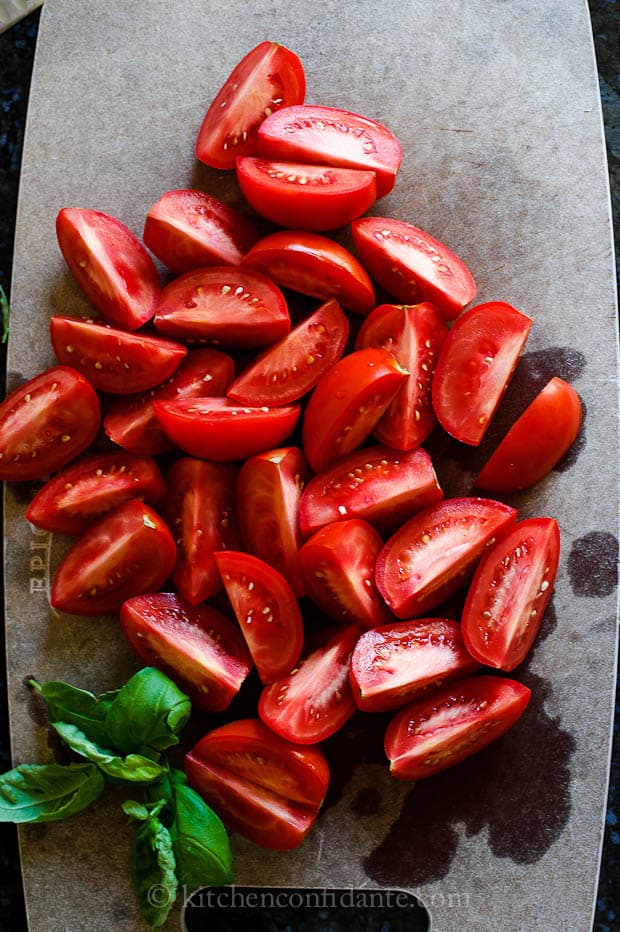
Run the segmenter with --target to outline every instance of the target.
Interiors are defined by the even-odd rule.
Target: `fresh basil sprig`
[[[69,723],[57,722],[52,725],[64,742],[73,750],[98,766],[102,772],[111,778],[133,783],[147,783],[156,779],[165,772],[165,768],[159,763],[140,754],[129,754],[123,757],[110,750],[101,747],[91,740],[75,725]]]
[[[63,765],[52,763],[48,764],[22,764],[0,776],[0,822],[35,823],[62,820],[83,810],[101,795],[104,787],[104,777],[93,763]]]
[[[166,676],[155,668],[144,668],[134,675],[119,692],[107,711],[105,726],[112,746],[124,753],[140,752],[149,757],[148,749],[161,751],[179,743],[178,734],[187,722],[191,712],[191,704],[187,696]]]
[[[169,831],[160,820],[157,805],[150,815],[147,810],[147,816],[137,833],[131,868],[132,879],[139,899],[142,914],[152,929],[160,928],[165,922],[177,896],[178,884],[172,838]]]

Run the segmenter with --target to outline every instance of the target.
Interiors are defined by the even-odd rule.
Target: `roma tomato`
[[[434,410],[441,424],[447,432],[462,442],[475,445],[480,443],[511,378],[532,325],[532,320],[508,304],[501,302],[489,302],[470,309],[456,321],[443,345],[432,385],[432,397]]]
[[[103,517],[84,532],[61,561],[54,578],[50,600],[53,607],[67,613],[87,616],[104,614],[118,610],[126,599],[157,589],[164,583],[172,571],[176,556],[176,547],[167,525],[150,507],[139,501],[133,500],[123,504]]]
[[[257,149],[257,133],[260,123],[268,116],[281,107],[302,103],[305,95],[305,76],[301,62],[295,53],[276,43],[264,41],[251,50],[235,67],[213,100],[202,122],[195,146],[196,157],[209,166],[219,169],[233,169],[237,156],[254,154]]]
[[[303,643],[303,626],[301,613],[294,593],[286,579],[266,562],[246,553],[230,550],[217,552],[214,556],[221,578],[262,683],[270,683],[290,672],[299,658]]]
[[[0,480],[23,481],[42,478],[62,467],[85,450],[94,439],[99,428],[101,413],[98,397],[89,382],[73,368],[57,365],[37,375],[7,396],[0,404]]]
[[[329,780],[329,768],[323,753],[317,748],[302,748],[286,741],[274,734],[258,720],[246,719],[221,726],[205,735],[185,757],[185,769],[189,782],[217,812],[229,828],[263,847],[278,850],[285,850],[298,847],[312,826],[325,796]]]
[[[103,317],[112,324],[126,330],[135,330],[152,318],[160,296],[160,280],[153,261],[142,244],[126,226],[108,214],[90,209],[63,208],[57,216],[56,229],[59,246],[70,270],[85,295]]]
[[[231,621],[209,605],[192,606],[178,595],[171,593],[142,594],[123,603],[120,617],[122,630],[131,647],[146,664],[156,667],[169,676],[190,696],[192,703],[204,711],[213,712],[225,710],[241,687],[252,666],[252,662],[240,632]]]
[[[517,510],[499,502],[480,498],[459,498],[444,500],[421,511],[406,522],[386,543],[377,561],[376,570],[377,587],[393,613],[400,618],[411,618],[423,614],[463,586],[485,548],[494,543],[498,535],[509,528],[515,521]]]
[[[469,653],[483,664],[509,671],[513,670],[524,660],[537,635],[555,582],[560,552],[560,535],[557,523],[553,518],[533,518],[519,522],[485,553],[478,566],[469,589],[462,616],[463,634]]]
[[[527,488],[546,476],[569,449],[577,437],[582,419],[582,408],[579,396],[569,384],[556,376],[545,387],[513,425],[494,452],[477,478],[476,484],[479,488],[496,491],[512,491]]]
[[[433,303],[446,320],[451,320],[457,317],[465,306],[473,300],[476,290],[472,275],[462,261],[444,245],[425,232],[411,225],[398,220],[375,217],[357,219],[351,225],[353,240],[357,252],[364,266],[375,280],[392,296],[404,304],[415,304],[427,301]]]
[[[503,735],[520,717],[528,704],[531,693],[527,687],[513,680],[496,676],[477,676],[443,686],[427,698],[416,700],[397,714],[388,727],[385,738],[385,751],[390,763],[390,773],[400,780],[416,780],[430,776],[462,761]]]

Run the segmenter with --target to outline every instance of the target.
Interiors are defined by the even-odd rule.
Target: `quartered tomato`
[[[317,748],[300,748],[274,734],[258,720],[246,719],[221,726],[205,735],[185,757],[185,768],[189,782],[219,814],[227,826],[257,844],[270,849],[285,850],[298,847],[312,826],[325,796],[329,780],[329,768],[323,753]]]
[[[322,106],[298,105],[279,110],[262,123],[258,133],[258,147],[260,155],[279,160],[306,162],[313,164],[338,166],[372,171],[376,174],[378,197],[384,196],[392,190],[402,159],[402,149],[396,137],[384,126],[368,118],[348,111]]]
[[[376,584],[385,601],[398,618],[411,618],[423,614],[463,586],[485,548],[494,543],[499,534],[508,529],[515,521],[517,510],[499,502],[480,498],[457,498],[444,500],[421,511],[404,524],[386,543],[378,559],[376,567]]]
[[[427,301],[433,303],[446,320],[451,320],[457,317],[465,306],[473,300],[476,292],[475,284],[470,272],[461,260],[444,245],[422,230],[399,220],[375,217],[369,217],[355,220],[351,226],[354,245],[363,264],[373,278],[396,300],[405,304],[415,304]]]
[[[398,713],[387,728],[385,739],[385,751],[390,763],[390,773],[401,780],[418,780],[432,775],[459,763],[503,735],[520,717],[528,704],[531,693],[527,687],[513,680],[496,676],[477,676],[443,686],[429,697],[415,701]]]
[[[470,309],[456,321],[443,345],[433,380],[432,397],[435,413],[445,430],[460,441],[473,445],[479,444],[487,429],[516,366],[532,325],[532,320],[508,304],[501,302],[489,302]]]
[[[209,605],[192,606],[178,595],[171,593],[144,594],[127,600],[121,608],[121,628],[131,647],[146,664],[154,666],[172,678],[190,697],[193,704],[205,711],[214,712],[226,709],[241,687],[252,666],[252,662],[244,641],[235,624]]]
[[[158,273],[152,259],[140,241],[123,223],[108,214],[90,209],[64,208],[57,215],[56,228],[59,245],[68,267],[87,298],[107,321],[123,329],[135,330],[152,318],[159,300],[160,284]]]
[[[349,333],[349,323],[338,302],[332,299],[325,303],[293,329],[289,334],[263,352],[238,376],[228,390],[227,395],[238,402],[256,405],[270,404],[283,405],[296,401],[313,388],[325,372],[342,356]]]
[[[479,563],[469,589],[462,617],[463,635],[468,649],[472,656],[486,665],[510,671],[522,662],[531,648],[540,627],[554,584],[558,566],[560,547],[560,533],[555,519],[542,517],[524,520],[518,523],[489,548]]]
[[[176,547],[167,525],[151,508],[140,501],[132,500],[121,505],[86,530],[61,561],[54,578],[50,600],[53,607],[67,613],[90,616],[104,614],[118,610],[126,599],[158,589],[172,572],[176,556]]]
[[[35,496],[26,510],[25,517],[35,526],[53,533],[79,534],[103,515],[130,499],[138,499],[157,507],[165,497],[165,486],[158,467],[153,459],[136,457],[123,452],[117,451],[91,456],[69,465],[45,484]]]

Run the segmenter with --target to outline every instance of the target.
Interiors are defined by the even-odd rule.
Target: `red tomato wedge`
[[[182,457],[173,464],[166,477],[168,492],[166,517],[177,542],[177,558],[172,579],[180,594],[193,605],[210,598],[222,589],[221,578],[213,556],[215,551],[239,546],[240,538],[236,520],[235,493],[237,469],[232,465]]]
[[[536,637],[552,592],[558,567],[560,548],[560,535],[557,523],[553,518],[531,518],[518,523],[485,553],[478,566],[469,589],[462,617],[463,635],[470,654],[484,664],[510,672],[524,660]]]
[[[246,553],[230,550],[218,552],[214,556],[219,572],[262,683],[270,683],[289,673],[299,658],[303,643],[303,626],[301,613],[294,593],[286,579],[266,562]]]
[[[354,623],[363,628],[369,628],[388,623],[392,618],[378,592],[374,581],[375,562],[384,544],[378,533],[366,522],[356,518],[327,525],[313,535],[299,551],[299,560],[308,592],[313,601],[334,621],[344,624]]]
[[[176,275],[206,266],[239,265],[243,256],[257,239],[258,235],[252,223],[232,208],[207,193],[195,190],[173,190],[164,194],[150,209],[147,215],[143,236],[145,245]]]
[[[380,124],[363,116],[344,110],[321,106],[298,105],[279,110],[263,122],[258,133],[258,149],[260,155],[275,159],[370,170],[376,174],[378,197],[384,196],[392,190],[402,159],[402,149],[394,134]]]
[[[299,527],[299,511],[302,492],[311,472],[300,449],[293,447],[286,447],[264,452],[247,459],[241,468],[237,485],[237,513],[244,543],[249,552],[268,562],[287,579],[296,595],[301,596],[306,594],[298,559],[298,551],[303,542]]]
[[[56,229],[59,246],[67,264],[82,291],[102,316],[112,324],[126,330],[135,330],[153,317],[160,296],[160,279],[153,261],[140,241],[123,223],[108,214],[90,209],[63,208],[57,216]]]
[[[417,700],[397,714],[388,727],[385,738],[385,751],[390,763],[390,773],[398,779],[416,780],[431,776],[460,762],[500,737],[519,719],[529,702],[531,691],[525,686],[513,680],[494,676],[477,676],[443,686],[427,698]]]
[[[381,712],[397,708],[419,695],[437,687],[446,681],[460,678],[474,672],[480,666],[469,654],[464,643],[460,624],[450,619],[432,618],[391,624],[364,632],[356,644],[351,660],[350,679],[356,704],[364,712]]]
[[[257,150],[257,131],[262,121],[280,108],[303,102],[305,94],[305,77],[302,64],[296,54],[278,43],[263,41],[248,53],[235,67],[213,100],[202,122],[195,146],[196,157],[209,166],[219,169],[233,169],[237,156],[254,154]]]
[[[435,412],[441,424],[447,432],[462,442],[473,445],[480,444],[511,378],[531,328],[533,320],[504,302],[489,302],[470,309],[456,321],[443,345],[432,385],[432,399]]]
[[[190,696],[192,703],[204,711],[213,712],[226,710],[240,689],[251,668],[252,663],[244,641],[235,624],[209,605],[192,606],[178,595],[171,593],[144,594],[127,600],[121,608],[121,628],[131,647],[146,664],[156,667],[169,676]]]
[[[230,828],[257,844],[270,849],[287,850],[298,846],[311,828],[325,796],[329,780],[329,768],[323,753],[317,748],[302,748],[286,741],[274,734],[259,721],[250,719],[233,722],[211,731],[185,756],[185,769],[190,783],[216,811]]]
[[[582,420],[582,406],[579,396],[569,384],[556,376],[544,388],[514,424],[494,452],[477,478],[476,485],[481,488],[496,491],[512,491],[527,488],[546,476],[565,454],[576,439]]]
[[[338,302],[333,299],[325,303],[293,329],[289,334],[263,352],[238,376],[228,390],[227,395],[237,402],[258,405],[270,404],[283,405],[296,401],[313,388],[325,372],[341,358],[349,335],[349,323]]]
[[[367,314],[375,305],[375,297],[373,285],[365,270],[351,253],[338,243],[316,233],[296,231],[279,231],[265,237],[253,246],[243,260],[243,266],[258,270],[271,278],[283,287],[323,300],[334,298],[345,308],[361,315]]]
[[[433,303],[446,320],[451,320],[457,317],[466,305],[472,301],[477,290],[471,274],[463,262],[444,245],[422,230],[399,220],[375,217],[369,217],[354,221],[351,226],[354,245],[362,263],[373,278],[392,296],[404,304],[415,304],[427,301]]]
[[[252,269],[229,266],[215,266],[189,272],[177,278],[164,288],[155,319],[155,325],[162,334],[190,342],[210,343],[236,349],[259,347],[275,342],[290,331],[290,319],[287,304],[280,290],[269,278]]]
[[[378,441],[399,450],[410,450],[420,445],[428,437],[436,422],[431,400],[431,386],[441,347],[448,333],[447,327],[433,305],[426,302],[418,305],[395,305],[385,304],[378,307],[364,320],[356,341],[356,348],[381,347],[389,351],[409,374],[396,396],[372,432]]]
[[[149,389],[170,378],[187,354],[187,348],[181,344],[140,333],[128,333],[100,323],[64,316],[53,316],[50,322],[51,339],[55,354],[60,363],[72,366],[82,373],[98,391],[116,394],[128,394]]]
[[[129,500],[138,499],[156,507],[165,497],[165,486],[158,467],[153,459],[136,457],[123,452],[117,451],[111,453],[94,455],[70,464],[45,484],[35,496],[26,510],[25,517],[35,526],[53,533],[79,534],[103,515]]]
[[[498,535],[509,528],[515,522],[516,510],[499,502],[480,498],[457,498],[444,500],[425,509],[412,517],[387,541],[378,559],[376,567],[376,585],[394,615],[400,618],[411,618],[423,614],[463,586],[483,551],[494,542]]]
[[[167,436],[180,449],[192,456],[219,461],[229,461],[243,459],[279,445],[291,434],[299,418],[300,408],[296,405],[273,408],[265,406],[257,407],[241,406],[225,398],[192,398],[174,402],[154,401],[154,410]]]
[[[164,583],[172,571],[176,557],[176,547],[167,525],[151,508],[140,501],[132,500],[121,505],[88,528],[72,547],[61,562],[54,577],[50,600],[53,607],[67,613],[86,616],[103,614],[117,611],[126,599],[157,589]]]
[[[0,404],[0,480],[23,481],[43,478],[62,467],[85,450],[94,439],[99,429],[101,413],[98,397],[89,382],[71,367],[57,366],[38,374],[8,395]]]
[[[237,179],[242,192],[249,203],[262,217],[282,226],[301,230],[324,231],[341,227],[362,215],[377,199],[375,172],[269,160],[247,157],[237,159]]]
[[[303,425],[303,448],[309,463],[315,472],[325,467],[338,457],[348,453],[360,446],[369,435],[399,389],[407,373],[385,349],[370,348],[357,351],[343,358],[328,370],[318,383],[306,406]]]
[[[326,739],[342,727],[353,714],[356,708],[349,682],[348,670],[351,654],[360,632],[356,625],[325,630],[310,641],[299,662],[289,675],[264,688],[260,698],[258,710],[261,720],[275,733],[288,740],[298,744],[313,744]]]

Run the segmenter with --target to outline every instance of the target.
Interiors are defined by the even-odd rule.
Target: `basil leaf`
[[[111,751],[101,747],[91,740],[75,725],[58,721],[52,725],[65,743],[75,751],[97,765],[106,775],[119,780],[137,783],[148,783],[158,778],[165,772],[165,768],[157,762],[139,754],[130,754],[125,757],[120,756]]]
[[[20,823],[31,822],[45,822],[61,820],[82,811],[102,794],[105,779],[93,764],[72,764],[64,766],[56,763],[44,764],[22,764],[0,776],[0,821]]]
[[[107,694],[98,698],[91,692],[77,688],[61,681],[50,681],[41,686],[34,680],[30,680],[31,684],[47,702],[49,723],[64,722],[76,725],[90,740],[102,745],[110,743],[105,723],[107,713],[115,693]]]
[[[164,924],[177,896],[178,883],[175,872],[175,858],[170,833],[157,816],[153,815],[140,826],[137,835],[131,869],[132,879],[139,898],[142,915],[152,928],[159,928]]]
[[[127,800],[123,801],[122,806],[123,812],[131,818],[138,821],[145,821],[154,816],[158,816],[162,809],[166,804],[166,799],[161,799],[154,803],[146,805],[134,800]]]
[[[178,734],[186,723],[191,712],[191,704],[188,698],[166,675],[155,669],[147,667],[135,674],[120,691],[109,708],[105,723],[112,745],[124,753],[137,752],[148,754],[148,749],[163,750],[178,743]]]

